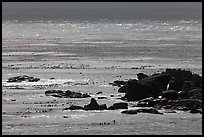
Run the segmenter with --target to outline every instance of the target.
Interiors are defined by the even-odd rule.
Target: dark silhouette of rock
[[[93,98],[91,98],[91,102],[87,105],[84,105],[84,110],[102,110],[107,109],[107,108],[106,104],[99,105],[95,99]]]
[[[99,104],[100,110],[106,110],[107,109],[107,105],[105,104],[101,104],[100,106]]]
[[[169,86],[168,90],[172,90],[181,91],[183,87],[184,81],[180,81],[176,79],[172,78],[169,82]]]
[[[186,90],[188,91],[183,91],[179,92],[179,97],[183,99],[190,99],[188,98],[194,99],[198,99],[202,100],[202,88],[194,88],[196,89]]]
[[[174,77],[176,80],[181,81],[192,81],[193,79],[193,75],[191,71],[184,70],[178,69],[173,69],[167,68],[165,72],[163,73],[170,75],[170,77]]]
[[[22,75],[24,76],[20,76],[12,77],[8,78],[7,82],[20,82],[24,81],[31,82],[37,82],[41,79],[40,78],[36,78],[27,76],[28,75]]]
[[[86,93],[84,94],[76,92],[73,92],[69,90],[65,91],[65,92],[61,90],[47,90],[49,91],[45,91],[45,93],[47,96],[51,96],[63,98],[84,98],[89,97],[91,96]]]
[[[98,92],[95,94],[103,94],[103,92]]]
[[[159,114],[164,114],[160,112],[156,109],[154,108],[143,108],[141,109],[127,110],[122,111],[121,113],[126,114],[133,114],[142,113],[146,113]]]
[[[151,76],[141,79],[142,80],[138,80],[132,79],[128,80],[127,85],[124,86],[126,87],[121,88],[120,91],[125,91],[127,87],[127,89],[126,93],[124,97],[125,98],[129,101],[137,101],[141,99],[148,98],[146,97],[151,97],[151,96],[155,98],[161,95],[162,91],[166,90],[170,79],[169,75],[164,74],[160,74],[158,75]]]
[[[107,99],[107,97],[98,97],[98,99]]]
[[[139,100],[136,106],[139,107],[152,107],[156,104],[162,100],[158,98],[154,99],[153,97],[148,97],[150,98],[144,98],[146,99]]]
[[[160,114],[164,114],[160,112],[156,109],[154,108],[140,108],[142,109],[138,109],[137,112],[140,113],[147,113]]]
[[[190,108],[195,107],[201,109],[202,109],[202,100],[196,99],[185,99],[169,100],[168,99],[164,100],[162,102],[162,100],[157,104],[154,106],[154,108],[161,109],[161,108],[170,109],[182,110],[186,111],[192,109]]]
[[[202,111],[194,107],[193,106],[189,112],[192,113],[198,113],[202,114]]]
[[[156,98],[160,94],[161,94],[162,90],[161,92],[161,86],[160,84],[155,82],[147,83],[135,80],[129,80],[127,84],[127,91],[124,97],[125,98],[129,101],[137,101],[141,99],[148,98],[146,97],[151,97],[151,96]]]
[[[108,83],[111,85],[121,87],[121,86],[126,84],[126,81],[117,80],[112,83]]]
[[[128,87],[126,83],[125,85],[119,88],[118,91],[118,92],[122,93],[126,93],[127,91],[127,87]]]
[[[163,98],[172,99],[178,99],[179,94],[178,93],[177,91],[173,90],[166,90],[168,91],[163,91],[162,96]]]
[[[153,97],[149,97],[149,98],[142,99],[138,101],[137,106],[138,107],[151,107],[151,103],[150,105],[149,102],[153,101],[154,98]]]
[[[138,73],[137,76],[138,80],[144,79],[145,78],[149,76],[143,73]]]
[[[139,83],[137,80],[129,80],[127,83],[127,91],[124,97],[125,98],[129,101],[137,101],[141,99],[143,99],[149,97],[150,97],[150,89],[147,85]]]
[[[138,73],[138,79],[140,80],[132,79],[128,80],[126,84],[117,90],[119,91],[117,92],[126,93],[124,97],[122,97],[119,99],[130,101],[138,101],[137,105],[135,106],[140,107],[152,107],[156,109],[161,109],[161,108],[173,110],[181,110],[185,111],[193,109],[192,110],[193,113],[194,111],[193,107],[194,105],[197,110],[202,110],[202,77],[197,74],[192,74],[192,72],[186,70],[176,69],[171,69],[167,68],[166,71],[159,74],[154,74],[150,76],[148,76],[142,73]],[[129,113],[138,113],[136,112],[131,110]]]
[[[137,110],[125,110],[120,113],[124,114],[137,114]]]
[[[115,103],[111,106],[107,109],[109,110],[122,109],[128,109],[128,104],[126,103],[121,102],[119,103]]]
[[[78,110],[83,109],[81,110],[85,109],[81,106],[77,106],[73,105],[68,108],[62,109],[65,110]]]
[[[198,99],[202,100],[202,89],[201,88],[197,88],[195,89],[189,90],[187,94],[187,96],[190,96],[190,99]]]
[[[59,90],[47,90],[49,91],[45,91],[45,94],[48,96],[52,96],[56,95],[63,96],[64,95],[63,91]]]
[[[166,90],[167,88],[167,86],[170,80],[170,78],[169,74],[158,74],[150,76],[149,76],[139,81],[141,82],[149,84],[159,83],[161,86],[161,90]]]

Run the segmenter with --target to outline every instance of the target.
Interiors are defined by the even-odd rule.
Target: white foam
[[[29,82],[25,81],[19,82],[9,82],[3,81],[2,84],[3,87],[12,88],[21,88],[25,89],[30,88],[41,88],[49,86],[49,87],[56,86],[72,86],[76,84],[87,85],[87,84],[89,81],[89,79],[74,79],[76,80],[72,79],[41,79],[40,81],[36,82]]]

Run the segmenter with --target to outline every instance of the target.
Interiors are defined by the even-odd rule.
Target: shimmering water
[[[97,100],[99,104],[106,104],[109,106],[116,102],[121,102],[120,98],[124,93],[117,93],[118,87],[114,87],[108,84],[116,80],[127,80],[132,78],[136,78],[136,74],[142,72],[147,74],[151,74],[163,71],[167,68],[179,68],[191,70],[194,73],[202,74],[202,22],[199,20],[172,20],[168,21],[154,20],[142,20],[124,21],[120,20],[78,21],[69,20],[47,21],[16,21],[3,21],[2,24],[2,113],[2,133],[5,134],[149,134],[202,134],[202,115],[198,114],[189,114],[188,112],[166,113],[163,115],[145,114],[127,115],[121,114],[122,110],[108,111],[63,111],[64,108],[73,104],[82,106],[90,102],[90,98],[80,99],[72,99],[58,98],[45,96],[44,91],[51,89],[71,90],[84,93],[88,93]],[[6,82],[9,77],[17,76],[24,75],[39,77],[41,80],[37,82],[10,83]],[[129,109],[136,102],[129,102]],[[108,98],[106,99],[96,99],[101,96]],[[53,109],[45,113],[40,112],[43,110],[48,110]],[[104,92],[98,96],[96,92]],[[110,123],[101,125],[100,123]],[[112,122],[116,119],[116,123]]]

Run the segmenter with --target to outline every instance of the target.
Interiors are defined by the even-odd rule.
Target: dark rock
[[[195,89],[189,90],[187,94],[188,97],[189,95],[191,99],[198,99],[202,100],[202,89],[201,88],[197,88]]]
[[[99,105],[95,99],[93,98],[91,98],[91,100],[90,104],[86,105],[84,105],[84,109],[87,110],[99,110],[100,109]]]
[[[45,91],[45,93],[47,96],[51,95],[49,96],[58,95],[63,96],[64,95],[63,91],[59,90],[47,90],[49,91]]]
[[[148,86],[144,85],[145,84],[141,84],[136,80],[129,80],[127,84],[127,91],[124,97],[125,98],[130,101],[138,101],[138,100],[146,98],[150,96],[149,90]]]
[[[98,92],[95,94],[103,94],[103,92]]]
[[[168,74],[171,76],[169,77],[174,77],[176,80],[181,81],[192,81],[193,77],[192,72],[185,70],[177,69],[173,69],[167,68],[165,72],[163,73]]]
[[[98,97],[98,99],[107,99],[107,97]]]
[[[120,102],[122,103],[115,103],[111,106],[107,109],[109,110],[122,109],[128,109],[128,104],[126,103]]]
[[[137,114],[137,110],[125,110],[120,113],[124,114]]]
[[[40,80],[39,78],[30,77],[26,75],[24,75],[22,76],[10,77],[7,82],[20,82],[24,81],[31,82],[36,82]]]
[[[188,91],[183,91],[179,92],[179,97],[183,99],[190,99],[188,98],[194,99],[198,99],[202,100],[202,89],[200,88],[194,88],[196,89],[186,90]]]
[[[68,108],[62,109],[65,110],[76,110],[83,109],[81,110],[85,109],[81,106],[75,106],[73,105]]]
[[[148,97],[150,98],[146,98],[138,101],[137,106],[138,107],[151,107],[154,106],[150,103],[148,102],[151,102],[155,99],[152,97]]]
[[[141,109],[137,109],[137,112],[140,113],[147,113],[160,114],[164,114],[160,112],[156,109],[154,108],[143,108]]]
[[[145,78],[149,76],[143,73],[138,73],[137,76],[138,80],[144,79]]]
[[[106,104],[99,105],[95,99],[93,98],[91,98],[91,102],[87,105],[84,105],[84,110],[102,110],[107,109],[107,108]]]
[[[159,83],[161,86],[161,90],[166,90],[167,88],[167,86],[170,80],[170,76],[167,74],[156,74],[158,75],[153,75],[145,78],[139,81],[141,82],[149,84],[155,83]]]
[[[126,93],[127,91],[127,86],[128,88],[127,84],[123,86],[118,89],[118,92],[122,93]]]
[[[183,84],[181,91],[188,91],[192,88],[191,87],[190,81],[185,81]]]
[[[165,113],[176,113],[176,111],[171,109],[167,109],[166,108]]]
[[[162,113],[157,110],[153,108],[143,108],[141,109],[129,110],[125,110],[120,113],[127,114],[133,114],[142,113],[146,113],[159,114],[164,114]]]
[[[189,112],[192,113],[198,113],[202,114],[202,111],[198,109],[197,109],[194,107],[193,106]]]
[[[100,110],[106,110],[107,109],[107,105],[105,104],[101,104],[100,106],[99,104]]]
[[[179,96],[177,91],[173,90],[166,90],[168,91],[163,91],[162,96],[163,98],[172,99],[178,99],[178,95]]]
[[[149,97],[149,98],[142,99],[137,102],[148,102],[154,100],[154,98],[153,97]]]
[[[71,90],[68,90],[64,92],[60,90],[47,90],[49,91],[45,91],[45,93],[47,96],[51,96],[63,98],[84,98],[89,97],[91,96],[86,93],[85,94],[69,91]]]
[[[169,85],[168,90],[172,90],[181,91],[183,87],[184,81],[179,81],[175,79],[169,81]]]
[[[153,83],[155,82],[150,83],[146,83],[135,80],[129,80],[127,84],[127,91],[124,97],[125,98],[129,101],[137,101],[141,99],[148,98],[146,97],[151,97],[151,96],[156,98],[160,93],[161,95],[161,87],[159,83]]]
[[[108,83],[111,85],[121,87],[121,86],[126,84],[126,81],[117,80],[112,83]]]
[[[180,99],[176,100],[166,100],[162,102],[161,101],[153,107],[155,108],[159,108],[172,109],[181,110],[185,110],[183,111],[189,110],[193,107],[200,108],[202,109],[202,100],[196,99]]]

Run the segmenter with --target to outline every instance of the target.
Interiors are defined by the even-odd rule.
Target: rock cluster
[[[140,72],[140,76],[139,80],[133,79],[128,80],[126,84],[120,88],[119,88],[118,92],[124,92],[126,96],[122,97],[123,100],[132,101],[138,101],[138,102],[137,106],[142,107],[153,107],[159,109],[163,108],[168,109],[186,110],[190,110],[190,112],[195,113],[195,112],[202,113],[202,77],[197,74],[192,74],[192,72],[186,70],[176,69],[166,69],[166,71],[159,74],[154,74],[150,76],[145,75],[147,74],[141,74]]]
[[[128,103],[118,102],[120,103],[115,103],[111,106],[109,107],[108,108],[106,104],[98,104],[98,102],[93,98],[91,98],[91,102],[83,107],[81,106],[77,106],[73,105],[68,108],[63,109],[66,110],[77,110],[81,109],[86,110],[109,110],[124,109],[128,109]]]
[[[46,92],[45,90],[45,94],[48,96],[52,96],[62,98],[83,98],[90,97],[90,95],[86,94],[88,93],[83,94],[79,92],[73,92],[69,90],[65,91],[59,90],[47,90]]]

